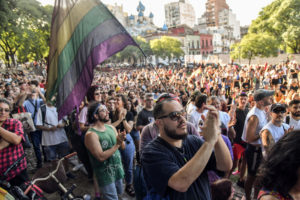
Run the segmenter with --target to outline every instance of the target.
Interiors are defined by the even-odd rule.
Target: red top
[[[0,174],[2,174],[19,158],[24,154],[22,143],[21,143],[17,145],[15,145],[11,144],[7,147],[2,150],[0,150]],[[3,128],[18,135],[22,137],[23,141],[24,139],[24,134],[22,124],[19,120],[13,119],[7,119],[4,123],[3,121],[2,128]],[[8,181],[13,178],[28,167],[27,166],[26,158],[24,158],[19,164],[16,168],[12,169],[7,175],[7,181]]]

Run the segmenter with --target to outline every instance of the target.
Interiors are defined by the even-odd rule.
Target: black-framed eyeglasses
[[[186,114],[184,110],[180,111],[176,111],[172,112],[167,115],[165,115],[157,118],[159,119],[168,118],[168,117],[173,121],[178,121],[182,118],[180,117],[185,117],[185,113]]]

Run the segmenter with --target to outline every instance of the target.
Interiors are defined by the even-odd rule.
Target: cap
[[[279,110],[278,109],[285,111],[286,111],[287,106],[285,104],[275,103],[277,104],[272,104],[271,109],[270,109],[272,113],[275,109]]]
[[[273,90],[259,89],[255,91],[254,94],[254,101],[259,101],[266,97],[273,96],[275,93],[275,91]]]

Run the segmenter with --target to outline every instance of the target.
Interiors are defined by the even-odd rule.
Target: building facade
[[[165,15],[166,25],[170,28],[175,27],[179,25],[184,25],[184,24],[192,28],[194,27],[195,23],[195,13],[194,9],[192,5],[188,3],[183,0],[178,1],[180,2],[173,2],[166,4],[165,5]]]

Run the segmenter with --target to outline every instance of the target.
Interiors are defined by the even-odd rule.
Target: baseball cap
[[[287,106],[285,104],[275,103],[277,104],[272,104],[271,109],[270,109],[272,113],[274,110],[279,110],[286,111]]]
[[[254,94],[254,101],[259,101],[266,97],[273,96],[275,93],[275,91],[273,90],[259,89],[255,91]]]

